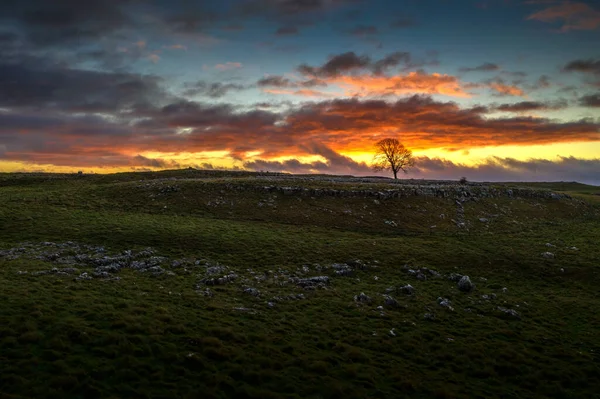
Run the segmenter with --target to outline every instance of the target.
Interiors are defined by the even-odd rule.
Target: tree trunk
[[[394,169],[393,171],[394,177],[394,179],[397,179],[397,175],[398,171]]]

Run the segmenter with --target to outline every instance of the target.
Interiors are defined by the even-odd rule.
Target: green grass
[[[119,271],[120,281],[74,281],[73,276],[33,276],[30,272],[54,267],[48,262],[23,257],[13,260],[0,257],[0,397],[15,398],[48,397],[74,398],[141,397],[371,398],[410,397],[464,398],[519,397],[593,398],[600,392],[600,315],[598,308],[600,216],[599,188],[568,183],[534,184],[530,187],[570,193],[574,200],[495,198],[465,203],[465,218],[471,223],[468,231],[455,227],[456,207],[453,198],[409,197],[376,202],[371,198],[284,196],[250,188],[274,183],[250,173],[172,171],[155,173],[82,176],[0,174],[0,249],[15,247],[24,242],[77,242],[105,246],[111,252],[149,247],[170,258],[211,259],[248,276],[247,268],[269,278],[251,285],[262,292],[258,299],[243,292],[244,282],[212,287],[213,297],[201,296],[196,289],[202,268],[173,269],[176,275],[154,277],[127,269]],[[308,291],[291,284],[279,286],[273,276],[280,268],[295,273],[307,264],[311,275],[329,275],[332,279],[329,288]],[[428,267],[443,273],[468,274],[477,286],[473,293],[462,293],[446,278],[418,281],[404,270],[406,264],[413,268]],[[356,271],[353,277],[336,277],[331,270],[316,271],[314,264],[326,265],[358,258],[378,267]],[[392,294],[402,306],[380,312],[386,287],[411,284],[418,290],[414,296]],[[390,187],[389,182],[362,184],[281,180],[280,185],[331,186],[341,189]],[[277,302],[272,309],[267,304],[271,297],[304,293],[305,300]],[[372,304],[357,305],[352,297],[362,292],[372,297]],[[439,296],[451,299],[454,312],[446,311],[435,302]],[[511,318],[497,310],[498,305],[519,311],[521,319]],[[179,191],[160,193],[161,187],[177,185]],[[496,293],[497,300],[483,300],[480,295]],[[541,252],[553,251],[555,259],[543,259]],[[424,313],[435,313],[435,321],[424,320]]]

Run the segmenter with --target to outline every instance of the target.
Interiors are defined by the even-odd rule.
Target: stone
[[[520,315],[516,310],[512,309],[510,309],[499,306],[497,309],[502,312],[508,315],[509,316],[520,319]]]
[[[84,272],[79,275],[79,276],[74,279],[78,281],[83,280],[91,280],[93,279],[91,275],[90,277],[87,272]]]
[[[420,271],[418,271],[416,275],[417,280],[423,281],[428,279],[427,278],[425,274],[424,274]]]
[[[364,303],[370,303],[372,299],[363,292],[362,292],[358,295],[354,296],[354,300],[355,302]]]
[[[450,299],[439,297],[438,296],[437,301],[440,306],[445,308],[451,311],[455,310],[454,309],[451,305]]]
[[[473,290],[475,286],[474,285],[471,281],[469,277],[465,275],[461,277],[457,284],[459,290],[463,292],[469,292]]]
[[[458,282],[463,276],[463,275],[455,273],[450,273],[448,276],[448,280]]]
[[[405,285],[407,286],[400,287],[400,292],[401,292],[407,295],[413,295],[415,292],[415,288],[409,284]]]
[[[429,313],[425,313],[424,315],[424,319],[426,320],[430,320],[431,321],[435,320],[435,316],[433,314]]]
[[[260,295],[260,291],[258,289],[249,287],[244,289],[244,293],[251,295],[255,297],[257,297]]]
[[[316,277],[312,277],[300,279],[297,280],[296,284],[304,288],[311,288],[320,287],[329,284],[329,277],[327,276],[314,276]]]
[[[479,218],[479,221],[483,223],[488,223],[489,220],[486,218]]]
[[[388,295],[384,295],[384,302],[385,306],[392,307],[399,307],[400,305],[398,301],[394,298],[393,297]]]
[[[549,252],[545,252],[541,253],[541,256],[546,259],[554,259],[555,255],[553,253]]]

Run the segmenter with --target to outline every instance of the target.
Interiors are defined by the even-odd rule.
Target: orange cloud
[[[404,75],[398,75],[390,76],[365,74],[361,75],[343,75],[330,78],[326,81],[340,85],[348,90],[348,95],[355,96],[389,95],[410,94],[440,94],[450,96],[467,98],[472,96],[462,86],[461,82],[455,77],[450,75],[435,73],[429,74],[420,71],[418,72],[410,72]]]
[[[490,89],[491,88],[500,94],[505,95],[524,97],[526,96],[522,89],[521,89],[515,85],[506,84],[502,83],[494,82],[489,84]]]

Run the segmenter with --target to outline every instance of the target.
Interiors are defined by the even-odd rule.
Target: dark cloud
[[[322,78],[324,79],[351,74],[355,72],[369,72],[377,74],[381,74],[392,68],[401,66],[403,70],[414,68],[433,63],[431,62],[413,62],[410,53],[404,52],[397,52],[391,53],[378,60],[372,60],[368,55],[358,55],[353,51],[331,56],[327,62],[320,66],[316,67],[303,64],[296,69],[304,75]]]
[[[299,173],[302,174],[315,173],[338,174],[367,174],[371,173],[371,169],[365,162],[357,162],[350,158],[340,154],[328,147],[319,143],[310,143],[304,146],[306,153],[323,157],[325,161],[302,162],[296,159],[292,159],[283,161],[271,161],[262,159],[243,162],[243,168],[258,171],[265,171]]]
[[[372,68],[375,74],[379,74],[384,73],[387,69],[391,68],[396,67],[402,64],[406,65],[411,62],[411,58],[410,53],[406,52],[394,52],[377,61],[373,63]]]
[[[587,73],[596,75],[600,75],[600,60],[588,59],[586,60],[576,60],[572,61],[563,67],[563,71],[570,72],[576,72]]]
[[[143,105],[156,103],[169,97],[160,86],[161,79],[153,76],[146,76],[137,74],[101,72],[78,70],[66,68],[38,69],[19,65],[5,64],[0,64],[0,107],[28,107],[54,109],[61,111],[84,112],[120,112]]]
[[[233,83],[225,83],[217,82],[211,83],[200,81],[192,84],[186,84],[186,90],[182,93],[186,96],[193,96],[200,95],[209,97],[214,98],[218,98],[223,97],[232,91],[241,91],[250,88],[246,85]]]
[[[536,90],[548,88],[552,86],[550,79],[547,75],[542,75],[533,85],[530,89]]]
[[[463,67],[458,70],[461,72],[489,72],[496,71],[500,69],[499,65],[492,63],[487,62],[482,64],[475,67]]]
[[[297,84],[289,79],[279,75],[269,76],[258,80],[257,85],[260,87],[269,87],[267,86],[285,88],[297,87]]]
[[[471,181],[576,181],[589,184],[600,185],[600,177],[597,172],[600,168],[600,159],[583,159],[572,157],[559,157],[554,160],[537,159],[521,160],[510,158],[491,157],[475,165],[466,165],[437,158],[420,157],[416,158],[416,168],[409,170],[409,177],[417,177],[456,180],[463,175]]]
[[[321,77],[333,77],[341,74],[348,73],[358,70],[364,69],[371,65],[371,58],[365,55],[360,56],[353,52],[348,52],[333,56],[326,62],[326,63],[319,67],[314,67],[303,64],[298,67],[298,71],[303,74]]]
[[[497,110],[507,112],[513,112],[517,113],[524,112],[535,111],[554,110],[564,108],[567,106],[567,102],[548,103],[533,101],[524,101],[510,104],[502,104],[496,107]]]
[[[579,101],[579,104],[586,107],[600,107],[600,94],[592,94],[594,95],[589,95],[581,97]]]
[[[257,87],[266,87],[289,88],[298,88],[302,87],[305,88],[324,87],[328,86],[326,82],[320,79],[316,78],[309,79],[304,81],[293,81],[288,78],[284,77],[280,75],[273,75],[257,80]]]
[[[27,40],[37,45],[44,46],[59,44],[79,44],[83,41],[95,39],[107,34],[116,32],[132,22],[128,14],[124,11],[124,7],[132,3],[132,0],[91,0],[83,2],[76,0],[31,0],[20,2],[4,2],[0,7],[0,22],[5,21],[9,22],[25,35]]]
[[[574,181],[590,184],[600,185],[600,178],[597,172],[600,168],[600,159],[581,159],[573,157],[559,157],[555,160],[534,159],[526,160],[518,160],[511,158],[491,157],[475,165],[456,163],[446,159],[423,157],[416,157],[416,166],[408,171],[407,178],[418,178],[456,180],[463,176],[467,177],[469,181]],[[316,173],[333,174],[348,174],[361,176],[380,174],[375,172],[365,163],[359,163],[341,155],[326,147],[316,148],[314,153],[323,157],[325,161],[304,162],[294,159],[283,161],[276,161],[260,160],[248,161],[243,164],[245,169],[295,173],[300,174]]]

